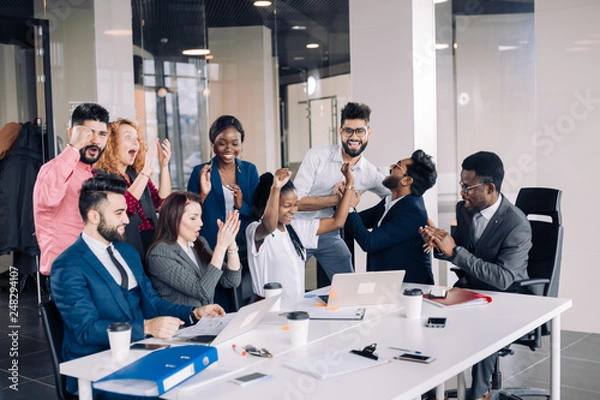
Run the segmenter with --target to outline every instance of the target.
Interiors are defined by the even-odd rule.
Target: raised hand
[[[233,193],[234,199],[234,208],[238,210],[242,208],[243,204],[243,194],[241,188],[236,184],[228,184],[226,187]]]
[[[157,156],[158,139],[156,139],[156,145],[152,146],[148,146],[145,156],[145,160],[144,165],[141,172],[147,176],[151,176],[154,172],[154,168]]]
[[[204,166],[200,172],[200,193],[201,197],[206,198],[210,192],[212,188],[211,179],[211,163],[209,163]]]
[[[217,219],[218,230],[217,237],[217,246],[221,245],[228,248],[232,246],[237,247],[235,244],[235,239],[240,227],[239,212],[238,214],[237,210],[233,212],[228,211],[227,217],[225,222],[223,222],[219,219]]]
[[[274,176],[273,183],[273,187],[281,189],[290,179],[292,174],[291,171],[287,168],[281,168],[277,170],[276,169]]]
[[[354,184],[354,180],[353,165],[352,165],[348,162],[344,162],[341,167],[341,171],[345,178],[346,187],[355,185]]]
[[[157,138],[156,144],[159,161],[161,168],[165,168],[168,167],[171,156],[171,150],[170,143],[168,139],[166,139],[161,143],[160,143]]]
[[[91,141],[92,137],[92,130],[85,126],[81,125],[77,125],[72,128],[71,133],[72,131],[71,137],[70,144],[78,150],[82,149]]]

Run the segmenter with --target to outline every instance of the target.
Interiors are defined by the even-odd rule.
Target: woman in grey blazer
[[[235,237],[239,230],[240,224],[237,211],[228,213],[225,223],[217,219],[218,229],[216,246],[212,251],[205,239],[199,235],[202,224],[202,210],[199,196],[189,192],[177,191],[168,196],[161,206],[154,241],[150,247],[146,258],[148,273],[154,287],[160,296],[169,302],[194,306],[199,306],[213,303],[215,287],[219,283],[225,287],[233,288],[239,286],[241,279],[240,261]],[[223,262],[227,255],[227,263]]]

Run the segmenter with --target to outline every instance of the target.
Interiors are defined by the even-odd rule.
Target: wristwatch
[[[356,213],[357,211],[355,207],[350,207],[349,209],[349,213]]]

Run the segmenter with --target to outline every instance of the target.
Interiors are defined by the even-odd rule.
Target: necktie
[[[477,212],[473,217],[473,234],[474,244],[478,244],[477,243],[481,236],[484,230],[485,226],[485,220],[483,216],[480,212]]]
[[[117,260],[115,256],[111,247],[110,245],[107,249],[107,250],[112,261],[117,268],[121,276],[121,287],[126,290],[128,290],[128,276],[126,271],[122,264]]]

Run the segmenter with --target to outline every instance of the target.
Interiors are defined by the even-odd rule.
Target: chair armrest
[[[518,286],[523,287],[529,287],[537,285],[546,285],[550,283],[550,279],[540,278],[536,278],[534,279],[528,279],[515,282]]]

